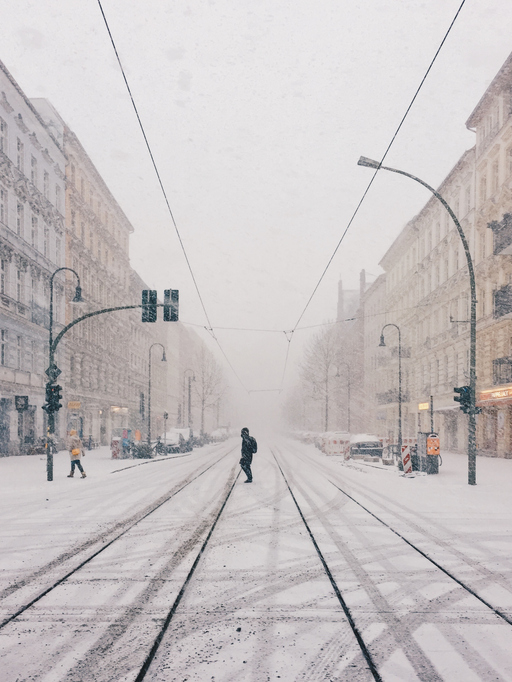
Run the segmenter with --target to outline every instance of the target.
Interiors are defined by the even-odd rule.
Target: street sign
[[[15,409],[19,412],[26,411],[28,408],[28,396],[15,396]]]
[[[423,403],[419,403],[418,406],[418,411],[427,410],[430,408],[430,404],[429,402],[425,402]]]
[[[51,383],[55,382],[58,377],[61,373],[61,371],[56,364],[52,364],[50,367],[45,370],[45,371]]]
[[[68,401],[67,408],[69,410],[73,411],[77,411],[81,409],[81,402],[79,401]]]

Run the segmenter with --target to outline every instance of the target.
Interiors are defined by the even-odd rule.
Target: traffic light
[[[58,411],[62,407],[61,403],[62,397],[62,388],[60,385],[57,385],[53,386],[53,396],[52,394],[53,407],[54,411]]]
[[[142,322],[156,322],[157,318],[157,290],[142,290]]]
[[[464,413],[468,413],[470,408],[471,402],[471,395],[470,386],[464,386],[462,387],[454,388],[455,393],[460,395],[454,395],[454,401],[459,402],[461,408]]]
[[[178,321],[179,317],[179,290],[164,290],[164,308],[163,317],[164,321]]]
[[[48,383],[45,390],[46,403],[42,407],[48,414],[53,413],[58,411],[62,406],[60,402],[62,399],[62,387],[59,385],[55,385]]]

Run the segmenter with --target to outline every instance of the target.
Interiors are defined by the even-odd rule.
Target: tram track
[[[450,554],[463,564],[487,581],[492,581],[510,592],[510,583],[501,573],[491,570],[455,547],[457,537],[451,534],[449,539],[443,539],[427,528],[414,521],[412,517],[417,517],[418,521],[427,522],[430,527],[437,525],[443,533],[449,533],[447,528],[428,518],[388,496],[375,490],[370,490],[365,486],[351,480],[351,486],[367,499],[387,514],[393,516],[395,520],[413,532],[425,538],[436,546],[439,551]],[[444,568],[429,555],[407,538],[404,533],[399,532],[376,514],[365,508],[363,504],[348,493],[332,480],[328,479],[331,484],[364,509],[403,540],[435,565],[442,571],[446,572]],[[487,603],[472,587],[461,581],[468,591],[472,591],[477,598],[490,608],[496,609],[496,614],[505,620],[508,624],[512,624],[512,619],[489,602]],[[338,479],[341,475],[324,464],[320,463],[322,469],[330,478]],[[453,572],[449,577],[453,578],[456,582],[460,580]]]
[[[275,452],[271,449],[272,454],[281,473],[302,521],[306,529],[321,563],[350,626],[359,647],[375,681],[376,682],[382,682],[382,679],[378,671],[374,660],[353,617],[352,613],[332,573],[316,539],[292,490],[289,482],[276,456]]]
[[[360,584],[374,603],[376,611],[380,614],[379,619],[385,621],[395,636],[398,645],[408,638],[409,644],[406,654],[415,668],[419,662],[422,672],[419,679],[431,681],[441,679],[421,649],[408,636],[409,631],[414,628],[416,616],[412,615],[404,620],[393,615],[393,608],[379,591],[370,576],[365,572],[364,565],[368,560],[360,561],[332,522],[332,505],[327,514],[315,504],[303,485],[295,480],[294,476],[287,477],[283,470],[275,452],[270,449],[282,474],[296,507],[351,627],[358,644],[375,680],[380,679],[378,668],[379,660],[375,658],[378,648],[365,642],[362,633],[362,629],[358,621],[361,616],[352,614],[343,593],[338,586],[328,562],[321,550],[322,542],[311,524],[313,517],[319,524],[329,541],[333,542]],[[458,587],[488,609],[489,615],[496,616],[508,625],[512,625],[512,619],[502,610],[483,597],[473,588],[407,538],[350,494],[326,476],[326,480],[347,499],[396,536],[412,550],[420,555]],[[298,491],[307,505],[307,512],[300,504],[292,488]],[[286,457],[276,448],[279,457],[286,463]],[[344,517],[344,526],[347,527],[347,521]],[[359,536],[364,535],[364,531],[359,531]],[[311,489],[311,480],[307,488]],[[357,532],[355,524],[352,529]]]
[[[234,446],[211,464],[205,467],[201,465],[202,470],[197,474],[197,470],[188,475],[168,492],[126,519],[115,524],[108,529],[104,530],[77,546],[68,550],[42,566],[25,578],[3,589],[0,593],[0,599],[5,599],[18,591],[35,583],[50,572],[54,572],[65,563],[79,557],[79,562],[22,605],[0,623],[0,630],[13,621],[66,581],[131,530],[138,524],[156,511],[230,454],[235,450]],[[80,558],[86,551],[91,549],[100,542],[101,546],[90,553],[84,558]]]

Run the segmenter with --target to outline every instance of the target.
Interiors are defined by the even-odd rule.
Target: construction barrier
[[[404,474],[412,473],[412,465],[411,454],[410,449],[411,449],[409,445],[402,445],[402,461]]]

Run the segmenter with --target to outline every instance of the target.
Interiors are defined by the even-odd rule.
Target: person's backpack
[[[257,444],[256,440],[252,437],[250,437],[252,449],[253,454],[257,452]]]

